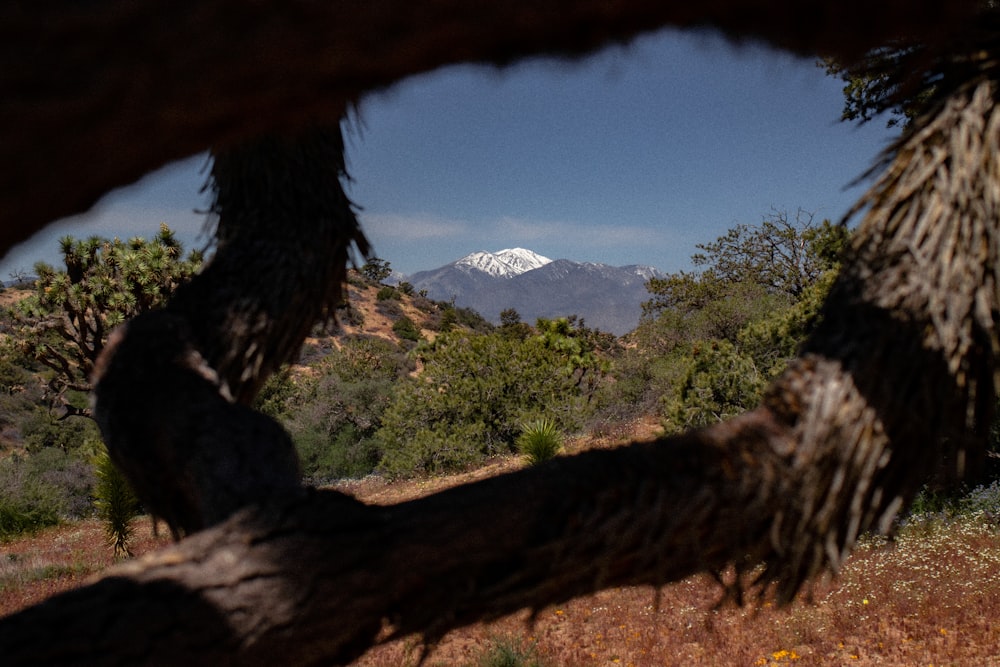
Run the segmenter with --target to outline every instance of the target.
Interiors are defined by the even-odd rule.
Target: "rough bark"
[[[116,331],[100,358],[93,378],[94,414],[114,463],[127,475],[147,509],[167,521],[175,536],[190,534],[225,519],[242,506],[276,496],[296,495],[300,485],[298,458],[291,440],[277,422],[246,407],[270,374],[283,364],[293,361],[312,326],[330,318],[341,301],[349,252],[354,247],[367,253],[367,244],[340,181],[344,174],[343,139],[338,128],[310,130],[293,136],[262,138],[216,154],[211,177],[215,198],[212,208],[218,216],[216,252],[201,272],[175,292],[165,309],[138,316]]]
[[[695,572],[735,566],[742,590],[771,586],[786,601],[815,573],[839,566],[861,531],[887,528],[950,442],[965,460],[980,453],[995,391],[1000,243],[1000,131],[995,66],[988,60],[895,148],[885,174],[862,203],[868,208],[850,257],[803,355],[770,389],[761,407],[730,422],[676,438],[574,457],[392,507],[369,507],[340,494],[302,490],[286,464],[287,436],[243,405],[264,376],[297,345],[311,320],[327,313],[352,242],[363,243],[342,192],[326,200],[312,184],[303,193],[316,207],[291,219],[265,194],[248,207],[221,205],[220,252],[215,261],[165,312],[130,323],[101,359],[96,412],[121,461],[152,503],[160,503],[180,532],[203,531],[156,555],[118,567],[96,583],[0,621],[0,652],[6,664],[326,664],[349,661],[386,633],[422,632],[431,639],[454,627],[616,585],[667,583]],[[267,179],[270,169],[255,171],[257,160],[292,171],[307,145],[293,135],[223,151],[229,174],[256,173],[235,179],[237,187]],[[554,20],[543,12],[537,24],[549,26],[523,45],[514,39],[500,55],[483,48],[479,56],[500,59],[531,51],[589,49],[591,42],[568,46],[554,37]],[[271,225],[290,221],[289,246],[259,241]],[[273,305],[299,288],[312,295],[286,311]],[[360,12],[396,5],[389,2],[336,5]],[[576,17],[601,15],[603,3],[582,4]],[[783,27],[805,16],[776,1],[793,16],[771,16]],[[269,270],[283,279],[271,287],[253,280]],[[304,252],[311,268],[302,271],[285,263]],[[295,192],[295,178],[273,184],[281,193]],[[227,116],[203,115],[230,128]],[[298,116],[278,114],[286,129]],[[259,503],[225,518],[252,499]]]
[[[464,0],[387,0],[322,2],[293,0],[247,3],[236,0],[213,0],[188,9],[164,0],[108,0],[97,4],[59,0],[45,3],[4,3],[0,18],[0,254],[56,218],[83,211],[111,188],[129,183],[167,162],[264,134],[335,122],[344,107],[367,92],[411,75],[458,62],[503,63],[534,54],[580,54],[661,27],[715,26],[734,36],[760,38],[801,53],[834,53],[849,57],[899,34],[912,34],[947,43],[979,3],[975,0],[910,0],[803,2],[796,0],[705,0],[689,3],[648,0],[565,0],[468,3]]]
[[[120,567],[92,586],[59,597],[0,622],[0,652],[13,664],[211,664],[326,664],[351,660],[389,629],[398,634],[420,632],[432,639],[449,629],[526,607],[536,608],[611,585],[666,583],[699,571],[735,566],[744,587],[772,585],[781,599],[789,599],[811,575],[840,564],[861,531],[885,528],[916,490],[947,439],[962,438],[971,454],[983,447],[978,436],[993,402],[995,369],[1000,198],[1000,120],[994,83],[985,78],[967,85],[895,150],[897,158],[866,199],[870,206],[849,261],[804,354],[774,385],[760,408],[730,422],[676,438],[572,457],[396,506],[370,508],[340,494],[313,492],[247,510],[160,553]]]

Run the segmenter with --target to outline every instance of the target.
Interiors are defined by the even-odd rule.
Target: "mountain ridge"
[[[456,306],[472,308],[496,324],[503,309],[514,308],[527,323],[542,317],[550,319],[572,315],[582,317],[587,325],[621,336],[637,327],[641,314],[641,304],[650,298],[644,286],[650,278],[665,275],[656,268],[637,264],[620,267],[600,263],[548,258],[525,248],[513,248],[494,252],[479,251],[437,268],[415,273],[405,279],[418,290],[426,290],[428,298],[454,302]]]

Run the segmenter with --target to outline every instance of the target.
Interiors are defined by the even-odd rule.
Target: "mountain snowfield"
[[[426,290],[428,296],[434,300],[453,301],[457,306],[472,308],[494,323],[499,323],[499,313],[508,308],[515,308],[525,322],[533,323],[538,317],[553,318],[574,315],[582,317],[587,325],[622,336],[637,326],[641,313],[641,304],[650,298],[644,286],[650,278],[662,276],[662,272],[652,267],[637,265],[618,267],[598,263],[570,261],[565,259],[553,260],[525,248],[511,248],[493,252],[475,252],[442,267],[416,273],[406,278],[417,290]]]
[[[510,278],[541,267],[553,261],[528,249],[518,248],[513,248],[492,252],[481,251],[472,253],[458,260],[454,264],[460,266],[467,266],[492,276],[504,278]]]

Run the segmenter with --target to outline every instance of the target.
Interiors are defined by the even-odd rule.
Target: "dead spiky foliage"
[[[776,581],[782,599],[790,599],[805,580],[827,567],[838,568],[862,531],[885,530],[943,456],[950,456],[957,472],[981,455],[994,397],[998,263],[1000,243],[1000,119],[994,81],[982,77],[960,88],[935,114],[924,117],[893,149],[892,163],[859,205],[869,207],[853,243],[853,250],[825,306],[820,327],[808,340],[802,355],[768,392],[763,405],[787,426],[791,439],[784,455],[798,486],[793,505],[774,506],[773,548],[764,577]]]

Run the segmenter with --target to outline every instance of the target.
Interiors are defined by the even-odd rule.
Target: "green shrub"
[[[87,418],[75,417],[61,419],[55,415],[46,407],[36,406],[32,411],[24,413],[18,425],[26,449],[33,454],[46,449],[57,449],[67,453],[74,452],[89,442],[99,441],[100,437],[95,421]]]
[[[545,341],[538,337],[523,341],[508,339],[498,333],[480,335],[456,331],[416,348],[425,369],[419,377],[403,379],[397,387],[395,399],[383,415],[382,428],[377,434],[383,454],[380,469],[392,477],[460,469],[489,457],[513,452],[523,424],[545,414],[562,430],[577,428],[585,416],[586,404],[582,397],[577,375],[571,370],[565,353],[545,345]]]
[[[77,518],[85,515],[89,507],[89,496],[93,487],[93,472],[86,463],[57,449],[47,449],[33,455],[23,456],[16,455],[0,461],[0,540],[56,524],[63,518]]]
[[[480,651],[470,667],[545,667],[546,663],[542,661],[538,654],[537,648],[534,643],[526,644],[522,639],[507,637],[495,637],[490,640],[489,644]]]
[[[694,343],[691,348],[687,371],[673,393],[664,397],[663,405],[664,427],[668,433],[681,432],[693,428],[699,428],[731,418],[754,407],[759,401],[767,379],[758,369],[751,358],[742,354],[728,340],[712,340]]]
[[[412,370],[412,363],[398,346],[378,338],[347,338],[340,349],[335,350],[313,367],[314,373],[298,383],[292,395],[283,402],[287,409],[282,419],[295,444],[302,462],[303,475],[311,482],[320,483],[333,479],[360,477],[373,471],[381,456],[377,443],[372,437],[381,426],[382,415],[392,400],[397,379]]]
[[[402,339],[416,342],[420,340],[421,336],[420,331],[412,320],[408,317],[404,316],[394,323],[392,329],[394,333]]]
[[[94,503],[99,518],[103,521],[107,542],[112,549],[114,558],[118,560],[133,556],[129,545],[133,532],[132,521],[139,513],[140,504],[125,476],[113,463],[106,449],[102,449],[94,458],[97,481],[94,491]]]
[[[376,294],[376,301],[395,300],[400,300],[400,294],[398,290],[390,286],[382,286]]]
[[[350,479],[359,478],[371,473],[375,468],[379,460],[379,450],[375,441],[368,437],[354,424],[346,423],[331,431],[297,428],[292,436],[300,458],[303,473],[308,481],[319,484],[336,479]]]
[[[526,424],[523,431],[517,441],[517,448],[519,452],[527,457],[529,463],[533,465],[543,462],[555,457],[562,448],[562,438],[555,423],[549,419],[538,419]]]
[[[278,420],[289,411],[291,402],[295,399],[296,388],[289,369],[286,365],[273,374],[264,384],[253,400],[252,407],[266,415]]]

